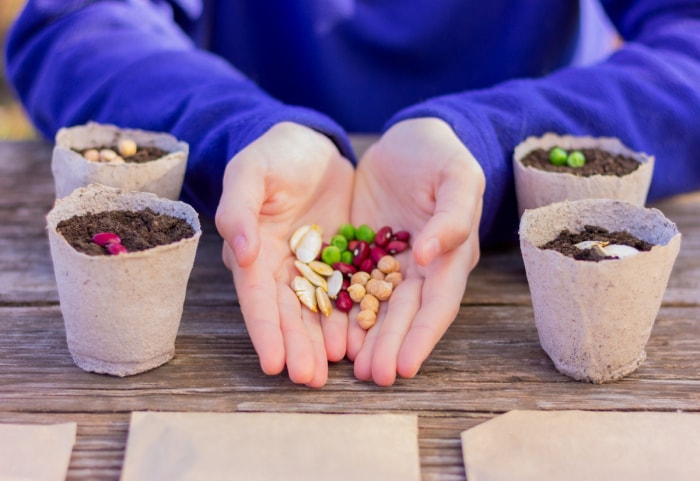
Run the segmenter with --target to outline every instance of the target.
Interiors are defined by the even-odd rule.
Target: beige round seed
[[[352,274],[350,281],[351,285],[354,284],[359,284],[363,286],[365,286],[367,282],[370,278],[370,274],[366,272],[362,271],[359,271]]]
[[[360,310],[371,310],[377,313],[379,309],[379,301],[376,297],[371,294],[367,294],[360,300]]]
[[[347,290],[350,297],[353,301],[357,303],[361,301],[366,294],[366,289],[362,284],[356,283],[349,286]]]
[[[100,154],[98,150],[96,149],[88,149],[83,153],[83,157],[87,160],[93,162],[99,162],[100,160]]]
[[[397,271],[398,272],[392,272],[386,275],[384,280],[391,283],[394,289],[403,281],[401,272]]]
[[[376,268],[371,271],[370,276],[372,279],[376,279],[383,280],[385,276],[385,274],[380,270]]]
[[[117,157],[117,153],[114,150],[110,149],[103,149],[99,151],[100,159],[103,162],[110,162]]]
[[[373,279],[368,282],[366,288],[367,292],[375,296],[378,300],[383,301],[389,299],[393,290],[393,286],[391,282],[388,282],[384,280]]]
[[[384,273],[387,274],[394,272],[400,271],[400,264],[398,260],[394,257],[390,255],[386,255],[379,259],[376,267]]]
[[[124,138],[118,141],[118,150],[119,154],[123,157],[130,157],[137,153],[137,145],[135,141],[128,138]]]
[[[368,329],[372,327],[376,323],[377,315],[374,311],[370,310],[363,310],[358,313],[357,317],[357,321],[360,326],[364,329]]]

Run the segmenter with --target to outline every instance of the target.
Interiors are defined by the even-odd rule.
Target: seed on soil
[[[121,243],[121,238],[116,234],[112,232],[100,232],[92,235],[92,241],[102,247],[103,247],[109,244],[116,243]]]
[[[87,160],[93,162],[100,162],[100,154],[98,150],[96,149],[89,149],[85,151],[84,150],[83,157]]]
[[[119,141],[117,147],[119,154],[123,157],[130,157],[137,153],[137,145],[135,141],[129,138],[124,138]]]
[[[127,248],[125,247],[120,243],[111,243],[106,245],[106,249],[111,255],[115,255],[124,254],[128,252]]]

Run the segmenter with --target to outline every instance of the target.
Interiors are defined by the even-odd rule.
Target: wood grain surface
[[[486,252],[470,278],[459,315],[415,379],[399,379],[393,387],[383,388],[355,380],[349,360],[331,364],[328,385],[318,390],[294,385],[284,375],[268,377],[262,373],[244,325],[228,271],[220,261],[220,240],[210,219],[204,219],[204,232],[190,282],[174,360],[154,371],[123,379],[84,372],[74,365],[67,348],[45,228],[45,216],[55,200],[50,166],[51,144],[32,142],[0,142],[0,385],[0,423],[51,423],[77,421],[78,435],[69,470],[68,480],[119,480],[131,410],[235,412],[412,413],[419,417],[419,444],[423,480],[465,480],[459,435],[462,431],[511,409],[634,411],[700,411],[700,194],[690,194],[654,204],[676,223],[683,235],[682,247],[647,348],[648,359],[635,373],[614,384],[598,385],[576,382],[558,373],[539,345],[523,265],[517,246]],[[368,139],[357,139],[365,147]]]

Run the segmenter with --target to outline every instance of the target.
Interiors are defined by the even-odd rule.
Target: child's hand
[[[457,315],[468,277],[480,257],[478,234],[485,180],[481,167],[447,124],[440,119],[426,118],[401,122],[393,126],[366,152],[357,169],[351,219],[356,224],[365,223],[378,229],[384,225],[412,232],[412,250],[399,255],[404,278],[380,312],[377,323],[366,333],[351,316],[348,335],[348,356],[355,361],[354,372],[359,380],[372,380],[381,386],[394,383],[397,372],[401,377],[413,377]]]
[[[216,216],[216,226],[224,239],[223,259],[228,268],[232,270],[237,294],[248,331],[259,357],[263,371],[268,374],[278,374],[286,367],[292,381],[318,387],[327,383],[328,361],[337,361],[345,356],[347,329],[347,315],[335,309],[328,319],[303,307],[290,287],[292,278],[297,275],[288,243],[289,237],[299,225],[317,223],[329,232],[348,220],[354,173],[351,163],[342,157],[328,138],[308,128],[293,123],[281,123],[276,125],[232,159],[225,171],[222,195]]]

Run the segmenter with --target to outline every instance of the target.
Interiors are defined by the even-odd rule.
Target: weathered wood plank
[[[36,142],[0,142],[0,330],[0,422],[43,423],[77,421],[79,434],[69,470],[68,480],[119,480],[131,410],[316,412],[325,413],[413,413],[419,416],[419,442],[423,480],[465,481],[459,433],[510,409],[559,409],[689,411],[700,412],[700,269],[700,194],[692,194],[653,204],[679,225],[684,242],[647,348],[648,358],[638,371],[618,382],[604,386],[577,382],[558,373],[539,345],[523,264],[517,246],[485,252],[480,263],[470,277],[461,312],[415,379],[401,379],[388,389],[355,380],[349,360],[331,364],[328,386],[315,390],[293,385],[284,375],[268,377],[262,373],[237,306],[230,275],[220,261],[221,241],[210,219],[203,219],[205,231],[192,272],[174,360],[154,371],[123,379],[83,372],[73,364],[67,347],[45,230],[45,215],[53,204],[54,192],[50,169],[51,144]],[[372,141],[372,137],[354,139],[361,152]]]

